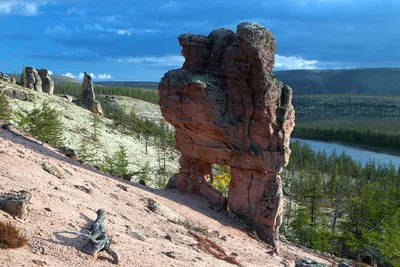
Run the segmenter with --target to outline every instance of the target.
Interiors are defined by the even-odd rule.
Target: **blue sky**
[[[141,0],[92,1],[88,0],[0,0],[0,46],[1,50],[0,63],[0,71],[9,73],[20,72],[23,64],[40,68],[47,68],[56,74],[65,74],[76,78],[84,71],[94,74],[96,79],[158,81],[166,71],[181,67],[183,60],[177,38],[181,34],[186,32],[208,34],[214,29],[226,27],[235,30],[237,24],[243,21],[256,21],[272,31],[277,41],[276,60],[276,70],[295,69],[359,68],[372,67],[400,67],[400,0],[394,0],[206,0],[177,0],[173,1]]]

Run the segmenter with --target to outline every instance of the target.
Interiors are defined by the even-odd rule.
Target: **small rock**
[[[39,247],[38,250],[38,252],[44,255],[47,255],[47,252],[45,247]]]
[[[137,232],[131,231],[127,233],[134,238],[144,242],[145,241],[145,237],[141,234]]]
[[[119,184],[117,184],[118,187],[125,191],[128,191],[128,189],[125,185]]]
[[[74,185],[74,187],[88,194],[92,194],[92,190],[91,189],[86,187],[82,185]]]
[[[322,263],[317,262],[313,260],[307,259],[302,259],[300,260],[296,260],[295,265],[295,267],[326,267],[326,265]]]
[[[139,180],[139,184],[140,184],[144,186],[146,186],[146,184],[144,180],[142,179]]]
[[[60,146],[60,151],[65,155],[70,158],[74,160],[79,160],[79,158],[77,154],[73,149],[63,146],[61,148]]]
[[[64,177],[60,170],[56,167],[53,165],[49,163],[43,163],[42,166],[43,170],[44,170],[49,173],[60,179],[64,179]]]
[[[151,211],[155,213],[164,217],[170,221],[174,223],[183,223],[187,221],[177,213],[168,207],[164,205],[158,203],[153,199],[149,198],[147,208]]]
[[[46,207],[45,210],[51,212],[53,211],[48,207]]]
[[[165,237],[165,239],[170,240],[168,241],[173,242],[173,237],[169,234],[168,233]]]
[[[34,259],[33,258],[32,262],[37,265],[42,266],[48,265],[47,264],[47,262],[42,260]]]
[[[237,253],[233,252],[231,254],[232,257],[238,257],[239,255]]]
[[[123,174],[122,177],[122,179],[127,181],[131,181],[132,177],[131,175],[127,174]]]
[[[175,252],[161,252],[164,254],[169,257],[173,259],[176,259]]]

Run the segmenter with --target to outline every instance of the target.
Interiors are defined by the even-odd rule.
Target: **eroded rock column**
[[[283,205],[282,184],[280,174],[270,174],[260,171],[236,168],[231,168],[231,181],[229,187],[229,195],[234,196],[228,198],[228,204],[229,210],[239,216],[250,218],[255,224],[258,235],[268,243],[277,248],[279,244],[279,230],[282,220]]]
[[[227,29],[214,30],[207,36],[187,33],[178,37],[185,60],[182,69],[166,72],[159,85],[161,111],[165,120],[175,127],[177,147],[183,155],[181,159],[181,170],[175,181],[177,189],[202,195],[212,202],[222,204],[226,202],[220,193],[208,183],[212,164],[230,165],[232,178],[229,187],[228,207],[231,211],[252,221],[260,237],[278,250],[279,244],[279,229],[282,219],[282,187],[280,173],[288,163],[290,152],[290,135],[294,127],[294,111],[292,103],[292,89],[276,79],[273,73],[275,54],[275,39],[272,33],[257,23],[246,22],[238,24],[236,33]]]

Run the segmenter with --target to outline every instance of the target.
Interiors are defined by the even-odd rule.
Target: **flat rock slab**
[[[303,259],[299,260],[296,260],[295,265],[295,267],[326,267],[326,265],[322,263],[320,263],[316,261],[308,259]]]
[[[14,191],[0,195],[0,210],[2,210],[13,216],[24,220],[27,218],[28,214],[28,203],[31,197],[31,194],[27,191],[23,190],[21,191]]]

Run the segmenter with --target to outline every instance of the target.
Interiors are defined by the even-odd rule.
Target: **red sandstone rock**
[[[250,218],[254,223],[260,237],[278,249],[278,239],[283,205],[281,179],[279,174],[288,163],[290,152],[289,146],[290,136],[294,126],[294,111],[291,103],[292,89],[277,80],[272,73],[274,65],[275,39],[271,33],[259,24],[246,22],[238,25],[236,34],[228,29],[215,30],[208,36],[184,34],[178,38],[182,48],[182,54],[186,59],[182,69],[167,72],[159,84],[161,110],[164,118],[176,128],[176,144],[182,155],[180,162],[181,166],[180,172],[174,181],[175,187],[181,190],[202,195],[214,202],[226,206],[226,198],[209,184],[212,164],[230,165],[232,178],[229,188],[228,206],[232,212]]]

